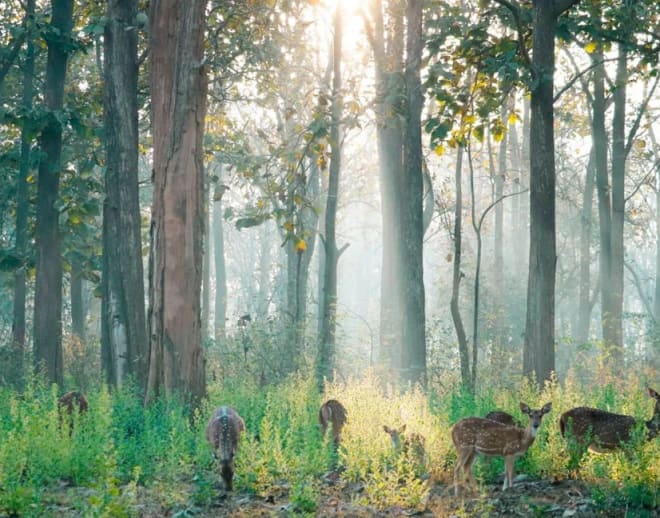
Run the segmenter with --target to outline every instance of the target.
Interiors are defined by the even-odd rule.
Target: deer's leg
[[[464,478],[466,475],[465,467],[467,459],[468,459],[471,453],[467,448],[462,450],[458,450],[458,457],[456,461],[454,472],[454,485],[455,495],[458,496],[459,492],[459,487],[462,481],[460,475],[462,470]]]
[[[510,456],[505,458],[505,474],[502,491],[513,486],[513,478],[515,458],[516,457]]]
[[[465,462],[465,467],[466,481],[475,492],[476,490],[476,482],[473,476],[473,472],[472,470],[474,461],[475,461],[477,453],[473,450],[471,450],[468,457]]]

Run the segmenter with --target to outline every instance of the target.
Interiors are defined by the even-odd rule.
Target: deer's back
[[[636,424],[636,420],[630,416],[612,413],[598,409],[586,407],[578,407],[565,412],[560,418],[560,429],[563,436],[570,434],[578,441],[590,446],[597,450],[599,446],[604,449],[610,449],[617,448],[621,442],[626,442],[630,440],[632,431]]]
[[[522,449],[525,439],[525,429],[506,425],[490,419],[475,417],[470,417],[457,422],[452,429],[452,440],[457,450],[472,448],[477,452],[486,455],[500,455],[505,456]]]
[[[213,413],[208,423],[206,430],[206,436],[213,448],[219,453],[219,457],[223,459],[231,457],[236,452],[241,432],[245,430],[244,422],[236,410],[231,407],[219,407]]]
[[[318,418],[320,424],[324,432],[331,423],[336,432],[343,427],[347,419],[347,413],[345,407],[337,400],[332,399],[325,402],[320,408]]]
[[[503,411],[492,411],[486,414],[485,418],[510,426],[516,426],[515,420],[513,416]]]

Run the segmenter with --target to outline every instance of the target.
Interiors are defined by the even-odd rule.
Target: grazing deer
[[[516,426],[520,427],[520,424],[515,420],[513,416],[503,411],[495,410],[497,411],[492,411],[486,414],[485,418],[498,422],[505,425],[512,426]]]
[[[333,441],[335,445],[339,444],[341,437],[341,433],[347,419],[347,412],[345,408],[340,402],[335,399],[330,399],[321,405],[318,415],[319,423],[324,436],[329,426],[332,426]]]
[[[617,449],[624,443],[630,441],[633,431],[639,422],[632,416],[617,414],[589,407],[576,407],[562,414],[559,421],[561,435],[577,444],[578,448],[576,460],[578,464],[581,457],[587,449],[600,453],[608,452]],[[648,387],[648,395],[656,400],[652,418],[644,423],[647,429],[647,440],[654,439],[660,432],[660,394]]]
[[[234,408],[227,406],[218,407],[213,413],[206,428],[206,436],[213,449],[214,456],[220,464],[220,473],[225,485],[227,492],[232,490],[235,465],[234,457],[238,449],[240,435],[245,429],[245,425],[243,420]]]
[[[88,409],[88,402],[83,393],[76,391],[70,391],[61,396],[58,400],[58,415],[60,427],[62,426],[63,413],[66,414],[69,431],[69,435],[72,435],[74,417],[73,415],[76,408],[80,415],[85,414]]]
[[[456,423],[452,429],[452,440],[458,452],[458,456],[454,472],[454,484],[455,494],[459,495],[459,477],[462,470],[468,484],[474,486],[474,481],[472,475],[472,465],[478,453],[490,456],[502,456],[505,460],[505,475],[502,491],[513,486],[514,463],[516,458],[524,454],[534,441],[540,427],[543,416],[551,410],[552,403],[548,403],[539,410],[532,410],[524,403],[520,403],[521,411],[529,416],[529,424],[525,429],[514,426],[506,425],[490,419],[475,417],[466,418]]]
[[[385,425],[383,427],[384,431],[390,436],[391,441],[395,454],[402,454],[406,455],[410,454],[415,461],[422,465],[426,464],[425,438],[421,435],[414,432],[405,434],[406,424],[404,424],[396,430]]]

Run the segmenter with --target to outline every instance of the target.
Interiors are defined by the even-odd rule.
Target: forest
[[[650,0],[7,0],[0,3],[0,517],[435,516],[653,517],[660,513],[660,83],[660,1]]]

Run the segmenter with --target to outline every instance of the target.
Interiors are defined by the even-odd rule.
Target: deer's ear
[[[399,433],[401,433],[405,432],[407,425],[408,424],[403,424],[399,429]]]
[[[520,404],[520,408],[523,413],[529,415],[531,412],[530,407],[526,404],[522,402]]]
[[[660,399],[660,394],[653,389],[649,387],[648,390],[649,396],[655,399]]]
[[[392,430],[386,425],[383,425],[383,429],[386,433],[390,434]]]
[[[541,410],[542,414],[545,414],[551,411],[552,407],[552,402],[549,402],[544,405]]]

